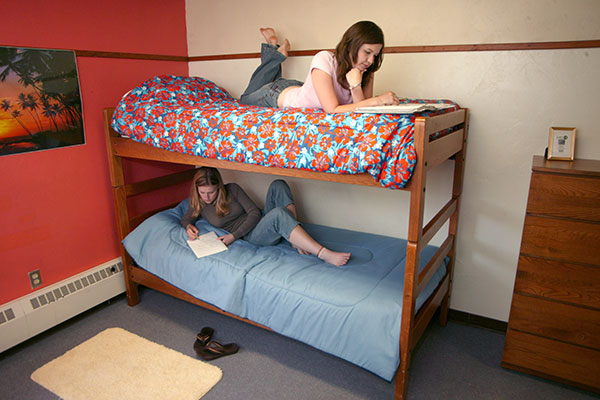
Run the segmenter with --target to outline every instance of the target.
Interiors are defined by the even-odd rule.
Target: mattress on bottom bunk
[[[392,379],[399,364],[399,344],[406,249],[406,240],[304,223],[304,228],[319,242],[331,249],[352,252],[352,257],[346,266],[338,267],[327,264],[311,255],[301,255],[286,242],[275,246],[259,247],[239,239],[224,252],[198,259],[187,245],[185,232],[178,222],[189,206],[186,199],[176,207],[157,214],[146,220],[123,240],[124,246],[139,266],[197,298],[229,312],[267,326],[275,331],[308,344],[358,365],[388,380]],[[425,302],[443,278],[446,270],[443,263],[417,300],[417,309]],[[200,219],[196,224],[200,232],[216,231],[219,235],[225,232]],[[422,252],[420,269],[424,267],[435,252],[435,247],[429,246]]]

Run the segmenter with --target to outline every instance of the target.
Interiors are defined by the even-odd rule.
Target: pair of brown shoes
[[[216,341],[211,340],[214,333],[214,329],[210,327],[203,327],[198,335],[194,344],[194,349],[197,355],[205,360],[209,361],[221,357],[236,353],[240,349],[238,345],[234,343],[226,344],[224,345]]]

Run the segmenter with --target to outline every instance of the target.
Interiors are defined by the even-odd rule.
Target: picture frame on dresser
[[[549,140],[547,159],[550,160],[563,160],[572,161],[574,158],[575,138],[576,134],[576,128],[572,127],[550,127]]]

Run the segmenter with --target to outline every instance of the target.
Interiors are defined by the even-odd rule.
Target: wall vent
[[[122,260],[118,258],[57,283],[40,289],[16,300],[0,306],[0,352],[5,350],[34,336],[125,291]]]

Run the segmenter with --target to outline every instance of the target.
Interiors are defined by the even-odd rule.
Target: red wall
[[[187,62],[154,61],[77,57],[85,126],[85,144],[77,146],[0,157],[0,305],[31,292],[27,272],[40,268],[44,286],[50,285],[68,277],[118,257],[119,251],[106,155],[102,116],[102,108],[115,106],[124,93],[149,77],[160,74],[188,75]],[[2,6],[2,22],[0,26],[0,45],[8,46],[86,50],[187,56],[185,16],[185,0],[105,0],[101,2],[62,0],[46,1],[7,1]],[[135,176],[153,175],[170,168],[137,162],[128,174]],[[163,201],[174,201],[185,196],[186,189],[182,188]]]

